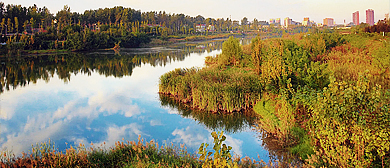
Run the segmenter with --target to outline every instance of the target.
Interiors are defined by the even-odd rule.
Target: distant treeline
[[[205,18],[200,15],[193,17],[183,14],[169,14],[163,11],[157,12],[156,11],[146,12],[120,6],[109,8],[101,8],[94,10],[87,10],[83,13],[71,12],[70,7],[66,6],[54,15],[47,7],[40,8],[35,5],[28,7],[10,4],[6,5],[0,1],[0,27],[1,29],[0,42],[4,44],[0,46],[0,54],[17,54],[25,50],[34,50],[63,49],[76,51],[106,48],[111,48],[115,46],[126,47],[138,47],[143,43],[149,43],[152,38],[159,38],[165,40],[171,37],[186,37],[196,35],[237,32],[243,32],[257,30],[273,35],[281,36],[286,33],[290,34],[310,31],[311,28],[303,27],[297,27],[287,30],[275,27],[267,28],[261,26],[269,24],[265,21],[259,21],[255,19],[250,23],[246,17],[240,21],[234,21],[228,18],[222,19]],[[197,31],[197,25],[203,24],[202,30]]]
[[[377,33],[386,32],[390,32],[390,24],[389,20],[386,19],[384,20],[379,21],[376,25],[365,27],[365,32],[369,32],[372,33],[376,32]]]
[[[176,51],[161,51],[156,53],[138,54],[137,55],[127,52],[125,48],[119,52],[110,51],[87,53],[65,53],[48,55],[44,55],[36,57],[22,57],[0,58],[0,76],[2,77],[0,81],[0,95],[5,91],[7,91],[28,85],[31,83],[35,83],[39,80],[49,81],[55,75],[65,82],[69,82],[73,74],[90,74],[94,72],[98,73],[101,75],[119,78],[126,76],[131,76],[134,68],[141,66],[141,64],[149,64],[152,66],[163,66],[174,60],[183,60],[191,53],[202,53],[206,51],[210,52],[213,50],[220,49],[223,41],[212,41],[214,42],[200,43],[206,48],[197,48],[196,44],[179,46],[175,47]]]
[[[71,12],[71,8],[66,5],[54,15],[47,7],[40,8],[35,5],[28,7],[10,4],[6,5],[0,1],[0,41],[2,44],[0,47],[0,54],[17,54],[25,50],[34,50],[63,49],[75,51],[117,47],[138,47],[142,44],[149,43],[152,38],[159,38],[165,40],[171,37],[186,37],[196,35],[237,32],[245,33],[251,31],[273,36],[282,36],[286,34],[292,34],[306,32],[318,32],[318,28],[314,27],[294,26],[287,29],[268,24],[268,22],[255,19],[251,22],[245,17],[240,21],[232,20],[229,18],[223,19],[205,18],[200,15],[193,17],[183,14],[169,14],[164,11],[158,11],[142,12],[139,10],[118,6],[111,8],[101,8],[94,10],[87,10],[83,13]],[[367,28],[366,31],[375,32],[383,27],[377,28]]]

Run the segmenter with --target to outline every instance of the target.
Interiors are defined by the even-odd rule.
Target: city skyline
[[[384,18],[386,13],[390,12],[390,4],[389,0],[346,0],[342,1],[330,0],[326,1],[314,0],[264,0],[260,1],[256,0],[247,0],[243,1],[233,0],[218,0],[210,1],[204,0],[190,1],[168,0],[157,1],[149,0],[114,0],[110,1],[96,0],[69,0],[61,3],[50,0],[36,0],[32,2],[31,0],[2,0],[6,4],[20,5],[28,7],[35,4],[39,7],[46,6],[54,15],[66,5],[70,7],[72,12],[82,13],[86,10],[118,6],[129,7],[143,12],[154,11],[166,11],[167,13],[176,14],[182,13],[193,17],[200,15],[206,18],[230,18],[240,21],[243,17],[247,17],[250,22],[255,18],[259,20],[268,21],[273,18],[284,18],[288,17],[295,21],[302,22],[304,18],[309,17],[311,21],[321,24],[324,18],[333,18],[336,24],[344,23],[344,19],[348,23],[353,22],[351,15],[354,11],[364,12],[368,9],[373,9],[375,12],[375,22]],[[366,21],[365,15],[360,15],[359,21]]]

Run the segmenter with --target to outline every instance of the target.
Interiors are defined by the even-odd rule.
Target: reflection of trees
[[[240,132],[252,125],[253,125],[256,117],[250,112],[247,114],[241,114],[237,113],[229,114],[216,114],[190,109],[186,104],[180,103],[172,97],[160,94],[160,99],[162,106],[169,107],[178,110],[179,114],[187,118],[191,118],[206,126],[210,129],[215,131],[218,130],[223,130],[224,132],[231,133]]]
[[[270,160],[274,163],[278,162],[279,166],[282,167],[302,167],[302,163],[298,158],[296,155],[291,154],[289,147],[283,146],[275,136],[266,133],[264,130],[260,129],[261,130],[256,129],[259,133],[262,141],[262,145],[269,153]]]
[[[79,73],[91,75],[92,72],[96,72],[101,75],[118,77],[129,76],[131,75],[134,68],[143,64],[149,64],[153,66],[163,66],[172,61],[182,61],[191,53],[202,53],[206,51],[210,51],[220,49],[222,45],[222,41],[211,41],[207,42],[204,42],[205,48],[200,49],[196,47],[199,43],[184,44],[172,46],[168,49],[160,50],[153,52],[148,51],[141,53],[130,52],[125,49],[116,54],[115,51],[104,51],[89,53],[73,53],[24,57],[10,57],[0,58],[0,83],[0,94],[5,90],[15,89],[19,86],[24,86],[30,83],[35,83],[40,79],[45,80],[47,83],[56,73],[59,78],[65,82],[70,81],[72,73],[76,75]]]

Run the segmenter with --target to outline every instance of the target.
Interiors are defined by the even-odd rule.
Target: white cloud
[[[176,129],[171,134],[176,137],[173,140],[174,142],[179,143],[184,143],[185,145],[194,149],[198,149],[202,143],[208,143],[212,148],[213,143],[213,139],[211,135],[212,131],[208,130],[198,129],[194,127],[190,126],[186,127],[188,128]],[[228,135],[225,135],[226,139],[224,143],[225,144],[232,147],[234,153],[240,155],[243,153],[241,147],[243,145],[243,141],[238,139],[234,139],[234,138]],[[213,149],[208,149],[211,150]]]
[[[115,125],[113,125],[107,128],[106,132],[107,134],[107,138],[101,142],[95,143],[98,146],[104,144],[109,147],[112,147],[117,142],[122,140],[122,138],[127,139],[136,139],[140,134],[142,138],[143,137],[147,137],[151,136],[147,134],[142,131],[143,126],[136,123],[131,123],[131,124],[119,127]]]
[[[13,152],[15,154],[21,154],[21,152],[27,152],[31,149],[31,145],[36,145],[32,143],[38,143],[42,142],[47,141],[50,139],[52,140],[56,140],[55,138],[63,137],[66,132],[67,131],[62,130],[62,129],[67,127],[67,123],[65,123],[61,121],[60,121],[53,124],[48,127],[41,129],[35,127],[35,130],[31,131],[25,132],[14,133],[6,135],[6,140],[1,146],[0,150],[9,150]]]
[[[153,126],[159,126],[163,125],[161,121],[162,120],[150,120],[150,125]]]
[[[200,146],[200,144],[204,143],[208,143],[212,142],[212,140],[211,138],[204,135],[204,131],[203,134],[198,132],[199,131],[193,130],[193,128],[189,126],[187,128],[179,129],[175,129],[172,133],[172,135],[176,137],[173,141],[179,143],[183,143],[187,146],[195,148]]]

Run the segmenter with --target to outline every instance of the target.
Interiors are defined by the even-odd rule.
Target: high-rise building
[[[323,21],[323,26],[327,26],[330,27],[334,26],[334,19],[332,18],[325,18]]]
[[[388,22],[389,20],[389,13],[385,14],[385,18]]]
[[[366,23],[372,26],[373,24],[374,26],[374,10],[370,9],[366,10]]]
[[[311,26],[310,21],[311,20],[307,17],[305,18],[304,19],[302,23],[303,26]]]
[[[275,24],[275,19],[270,19],[270,23],[269,21],[270,24]]]
[[[284,20],[284,26],[287,28],[292,25],[292,19],[291,19],[288,17],[287,16]]]
[[[359,25],[360,24],[359,19],[359,11],[357,11],[353,13],[353,21],[354,25]]]

